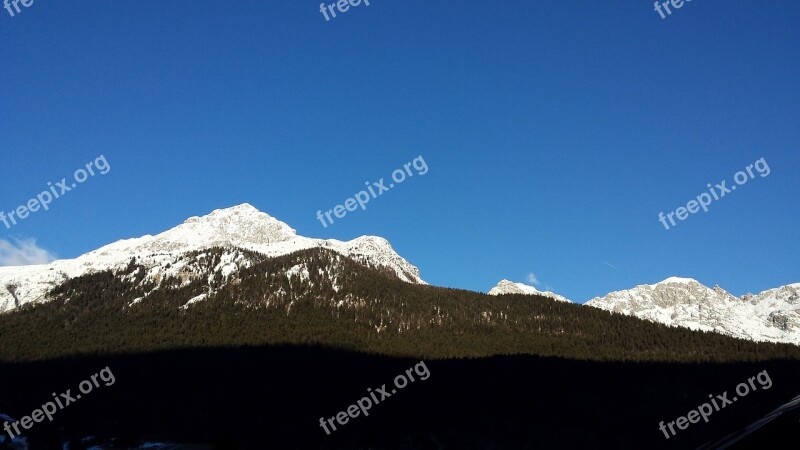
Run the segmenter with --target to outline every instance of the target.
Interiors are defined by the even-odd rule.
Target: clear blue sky
[[[486,291],[503,278],[521,281],[534,272],[541,285],[582,303],[591,297],[676,275],[717,284],[738,295],[800,281],[800,178],[800,4],[795,1],[756,2],[695,0],[662,20],[649,1],[606,2],[566,1],[443,2],[374,0],[326,22],[316,1],[36,1],[13,18],[0,8],[2,190],[0,210],[9,211],[103,153],[112,170],[94,177],[8,230],[0,224],[1,239],[36,239],[39,246],[61,257],[73,257],[115,240],[163,231],[190,217],[246,201],[293,226],[301,235],[348,240],[366,234],[385,236],[432,284]],[[329,209],[421,154],[430,169],[324,229],[315,216],[317,209]],[[771,174],[751,181],[668,231],[658,222],[658,213],[672,211],[719,182],[764,156]]]

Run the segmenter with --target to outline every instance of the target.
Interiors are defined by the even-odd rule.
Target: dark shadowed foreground
[[[312,448],[317,449],[388,449],[695,448],[740,430],[797,395],[800,363],[779,361],[726,364],[625,363],[578,361],[530,356],[508,356],[466,360],[425,360],[431,377],[414,382],[371,408],[369,416],[352,419],[328,437],[319,424],[320,417],[332,417],[383,384],[392,387],[393,379],[420,360],[390,358],[315,347],[284,346],[182,350],[115,356],[91,357],[0,365],[0,397],[5,413],[18,419],[50,400],[52,392],[62,392],[108,365],[116,377],[115,385],[102,388],[58,413],[52,423],[36,423],[28,434],[33,449],[59,448],[60,443],[95,435],[98,443],[115,439],[115,448],[135,448],[141,441],[166,441],[205,444],[220,449]],[[667,440],[658,428],[658,422],[674,420],[707,400],[709,395],[733,391],[737,384],[766,369],[774,385],[768,390],[758,390],[710,416],[707,424],[701,421]],[[797,431],[798,411],[790,412],[740,441],[732,448],[770,448]]]

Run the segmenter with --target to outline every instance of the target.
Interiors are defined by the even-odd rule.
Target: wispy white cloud
[[[603,262],[604,264],[616,270],[620,270],[619,268],[608,262],[604,261]]]
[[[529,273],[526,278],[526,281],[530,284],[536,286],[540,285],[541,283],[538,278],[534,273]]]
[[[35,239],[30,238],[23,240],[13,239],[13,242],[5,239],[0,239],[0,266],[18,266],[23,265],[46,264],[56,259],[56,255],[38,246]]]

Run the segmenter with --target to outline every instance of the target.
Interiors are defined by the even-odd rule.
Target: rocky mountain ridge
[[[710,288],[691,278],[672,277],[652,285],[640,285],[630,289],[610,293],[603,297],[596,297],[585,304],[616,313],[628,315],[672,326],[686,327],[695,330],[713,331],[735,337],[757,341],[779,342],[800,345],[800,283],[783,286],[758,293],[736,297],[718,286]]]

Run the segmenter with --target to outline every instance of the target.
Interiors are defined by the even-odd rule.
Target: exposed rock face
[[[19,307],[19,300],[16,294],[17,286],[14,284],[7,284],[6,287],[7,290],[11,295],[14,299],[14,307],[17,308]]]
[[[699,330],[714,331],[731,336],[753,340],[800,344],[800,301],[800,284],[793,284],[765,291],[755,295],[749,294],[737,298],[718,286],[709,288],[692,279],[672,277],[653,285],[641,285],[632,289],[610,293],[603,297],[590,300],[587,305],[618,313],[630,315],[657,322]]]

